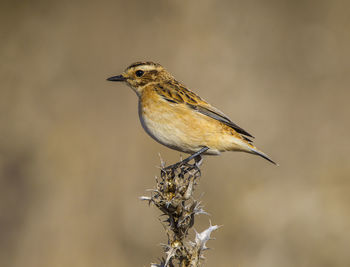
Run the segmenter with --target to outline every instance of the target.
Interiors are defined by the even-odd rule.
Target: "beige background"
[[[18,267],[65,266],[83,267],[102,266],[145,266],[163,255],[159,243],[167,241],[156,210],[137,199],[153,186],[159,160],[158,151],[170,163],[176,162],[181,154],[161,146],[145,134],[138,120],[136,95],[124,85],[106,82],[105,78],[118,74],[134,61],[151,60],[161,63],[179,80],[226,113],[233,121],[256,136],[256,145],[281,164],[278,168],[260,158],[241,153],[226,153],[218,157],[206,157],[198,193],[204,192],[203,203],[211,216],[197,217],[196,230],[207,228],[210,219],[215,224],[223,225],[209,244],[214,249],[207,252],[206,266],[268,267],[323,266],[350,266],[350,238],[349,89],[350,5],[348,1],[296,1],[292,0],[258,1],[216,1],[212,0],[170,1],[57,1],[3,1],[1,6],[0,79],[0,266]]]

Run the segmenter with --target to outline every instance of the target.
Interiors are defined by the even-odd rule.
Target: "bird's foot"
[[[189,161],[191,161],[193,158],[195,162],[193,165],[191,164],[194,169],[195,167],[198,171],[200,166],[203,160],[201,154],[205,152],[210,148],[206,147],[203,147],[203,148],[183,160],[172,165],[170,165],[164,168],[163,170],[166,171],[173,171],[178,168],[182,166],[188,165]]]

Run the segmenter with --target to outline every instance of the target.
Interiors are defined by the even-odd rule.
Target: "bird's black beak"
[[[109,81],[124,81],[127,79],[122,75],[117,75],[119,76],[114,76],[107,79]]]

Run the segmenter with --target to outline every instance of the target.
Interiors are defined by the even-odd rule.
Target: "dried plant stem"
[[[168,244],[163,245],[167,258],[163,258],[160,264],[150,264],[154,267],[164,267],[166,266],[173,267],[175,263],[182,267],[195,267],[200,266],[200,260],[203,259],[203,251],[207,249],[206,243],[210,238],[211,231],[218,229],[218,226],[210,224],[209,228],[200,233],[196,233],[195,241],[185,241],[190,229],[194,224],[195,215],[200,214],[206,214],[198,199],[197,201],[193,196],[193,192],[201,175],[200,167],[202,161],[196,162],[192,164],[185,162],[166,167],[163,161],[161,161],[161,169],[159,178],[156,177],[156,188],[151,190],[151,197],[145,196],[140,198],[154,204],[162,213],[165,218],[162,222],[168,237]]]

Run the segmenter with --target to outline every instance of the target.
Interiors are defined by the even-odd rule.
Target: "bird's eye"
[[[141,70],[137,70],[135,73],[137,77],[141,77],[144,73],[145,72]]]

